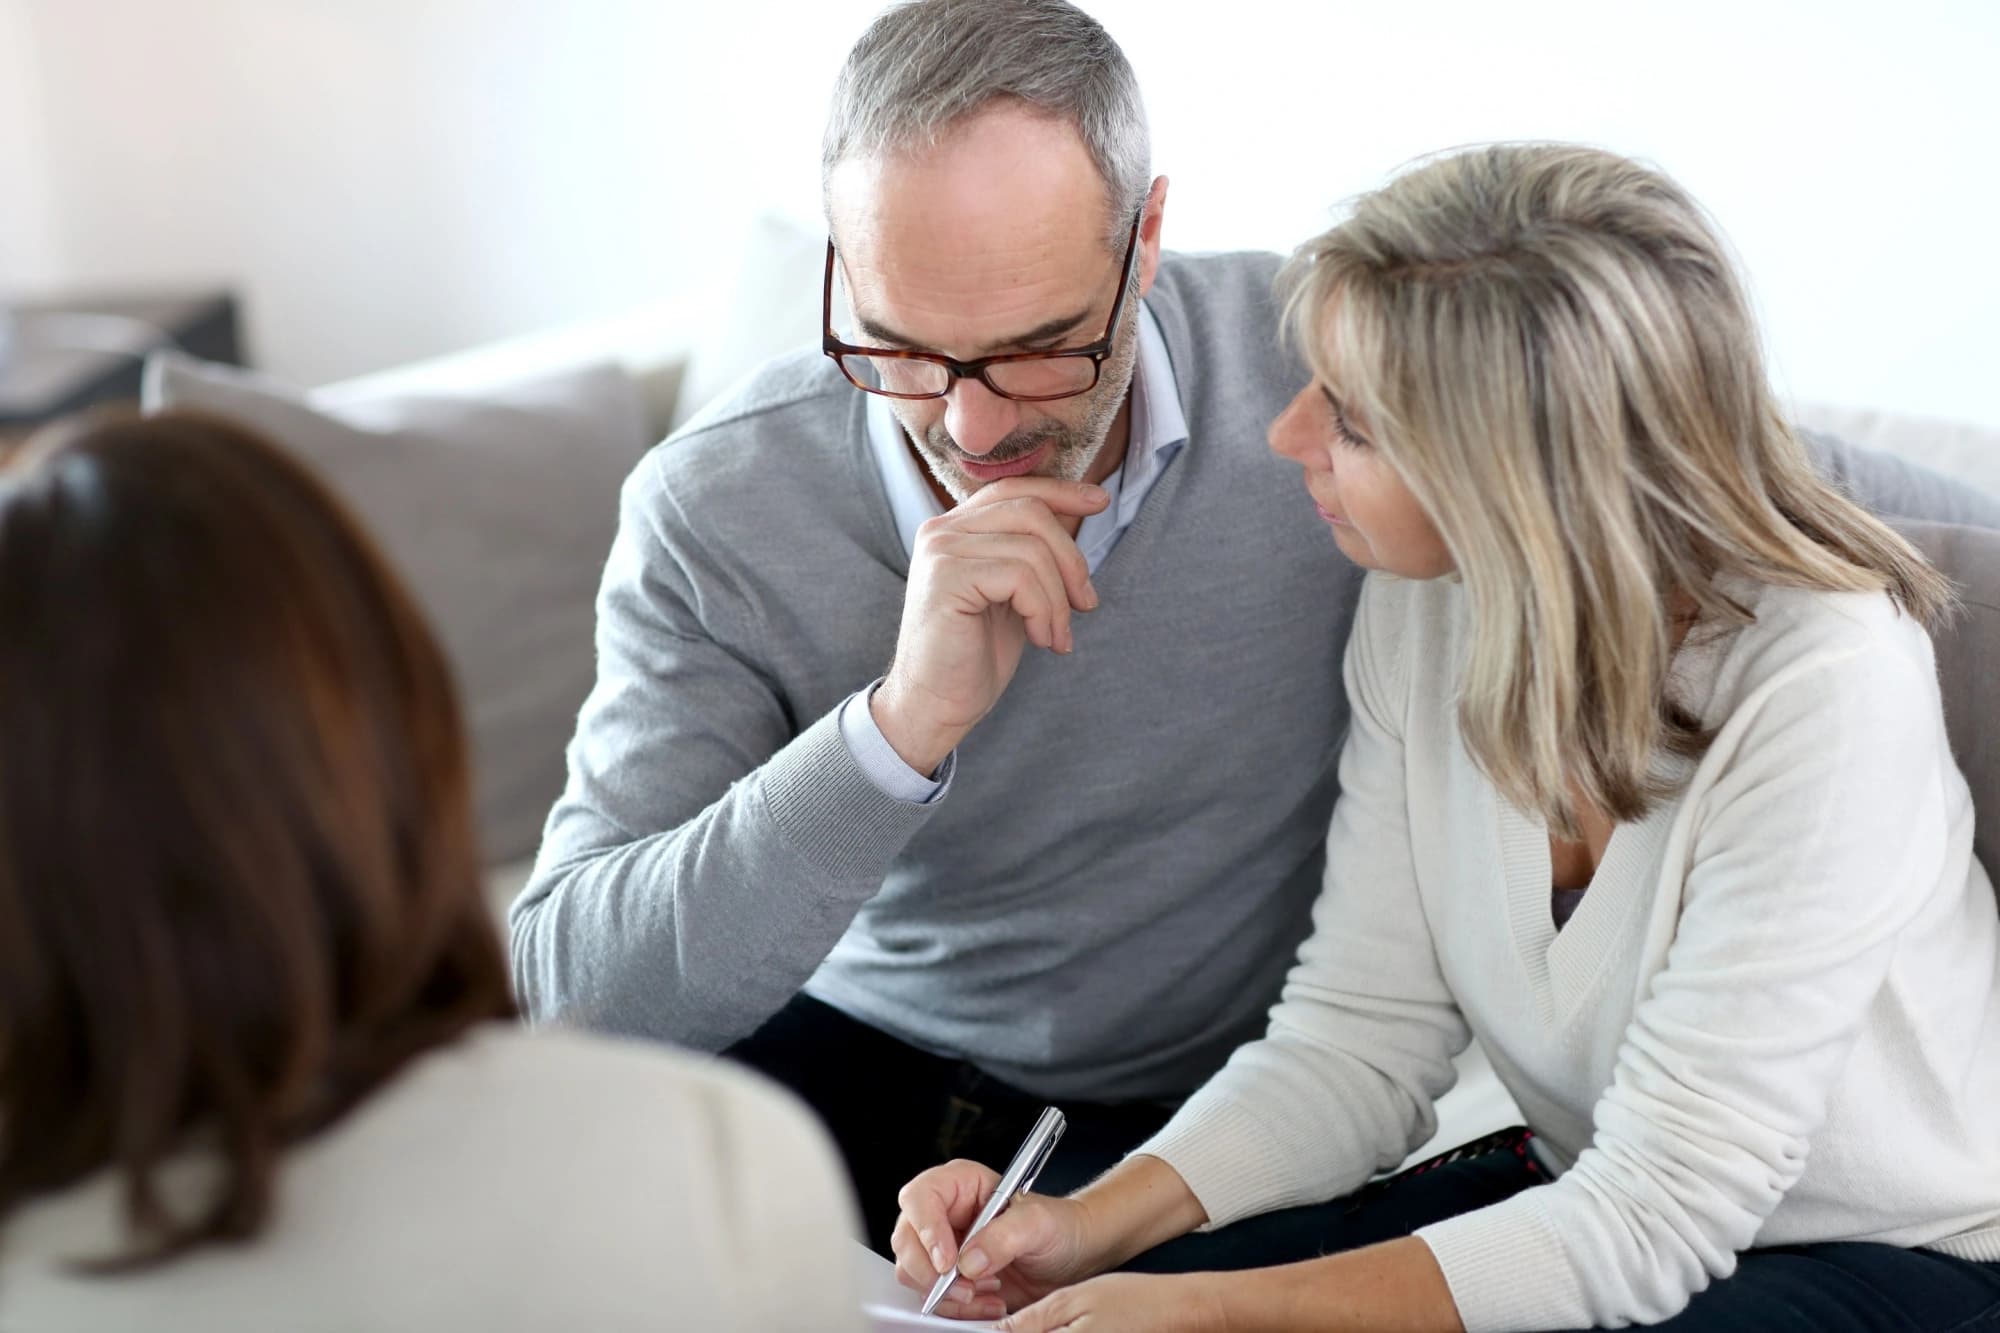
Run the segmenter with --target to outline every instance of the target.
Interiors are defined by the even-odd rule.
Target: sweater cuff
[[[1504,1333],[1509,1330],[1588,1327],[1593,1321],[1556,1227],[1536,1196],[1542,1191],[1531,1189],[1511,1198],[1416,1230],[1414,1234],[1430,1248],[1442,1271],[1467,1333]]]
[[[874,892],[892,861],[943,802],[918,804],[902,801],[882,791],[857,762],[842,733],[838,708],[816,722],[766,762],[758,777],[763,799],[772,819],[794,850],[837,882],[866,882]]]
[[[1209,1220],[1197,1230],[1208,1232],[1256,1214],[1308,1200],[1293,1198],[1297,1176],[1264,1125],[1231,1098],[1197,1094],[1157,1133],[1130,1154],[1160,1158],[1177,1172],[1204,1208]]]

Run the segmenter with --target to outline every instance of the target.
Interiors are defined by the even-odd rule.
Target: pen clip
[[[1050,1159],[1060,1136],[1052,1136],[1038,1147],[1037,1153],[1019,1187],[1017,1194],[1026,1194],[1032,1190],[1040,1175]]]

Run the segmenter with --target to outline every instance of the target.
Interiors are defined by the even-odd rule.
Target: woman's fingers
[[[999,1174],[976,1162],[957,1160],[925,1171],[906,1184],[897,1197],[901,1212],[891,1240],[892,1252],[897,1255],[899,1280],[903,1279],[906,1253],[910,1256],[908,1284],[926,1290],[939,1274],[955,1266],[958,1256],[958,1237],[968,1230],[982,1205],[999,1183]]]

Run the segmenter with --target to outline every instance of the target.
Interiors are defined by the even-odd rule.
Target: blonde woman
[[[1288,324],[1313,377],[1270,430],[1347,555],[1372,569],[1345,665],[1353,713],[1316,922],[1263,1039],[1244,1048],[1152,1141],[1071,1199],[1026,1198],[961,1252],[958,1242],[993,1173],[965,1162],[937,1168],[905,1188],[895,1245],[906,1282],[960,1271],[949,1312],[1011,1316],[1008,1330],[1414,1329],[1965,1329],[2000,1310],[2000,923],[1989,878],[1972,857],[1971,800],[1947,746],[1927,629],[1948,609],[1949,585],[1893,532],[1818,480],[1771,400],[1744,295],[1703,213],[1671,180],[1611,154],[1564,146],[1497,146],[1447,156],[1406,173],[1300,251],[1287,273]],[[1361,1187],[1427,1137],[1455,1055],[1476,1033],[1524,1113],[1533,1137],[1374,1191]],[[1155,1268],[1302,1261],[1238,1272],[1094,1277],[1197,1228],[1220,1231],[1160,1250]]]

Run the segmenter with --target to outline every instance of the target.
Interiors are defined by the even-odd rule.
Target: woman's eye
[[[1337,442],[1349,448],[1364,449],[1370,447],[1369,442],[1352,428],[1340,403],[1325,386],[1320,386],[1329,406],[1334,435]]]

